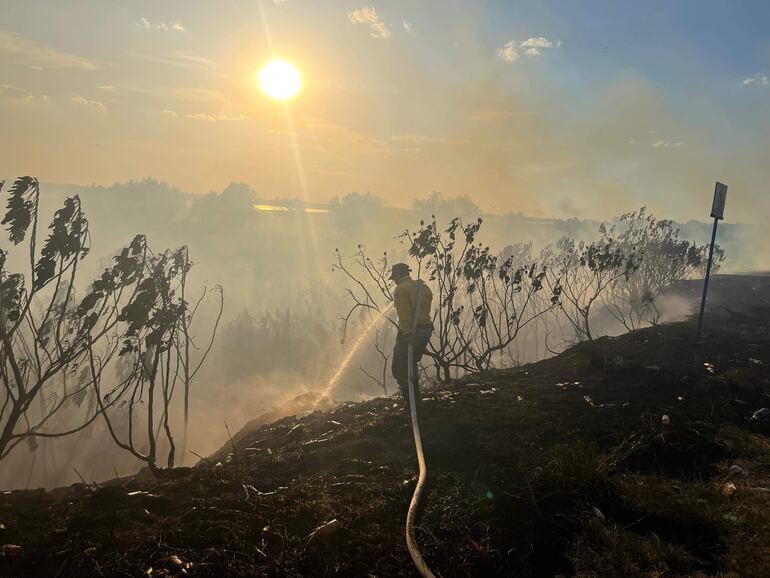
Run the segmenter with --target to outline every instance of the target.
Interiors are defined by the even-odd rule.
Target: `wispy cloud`
[[[246,116],[226,111],[221,111],[217,114],[213,115],[206,113],[199,113],[187,114],[186,118],[193,120],[197,120],[209,122],[230,121],[246,121],[250,119]]]
[[[456,144],[464,141],[440,137],[436,137],[428,135],[416,133],[406,133],[392,136],[391,135],[390,140],[399,143],[404,143],[414,145],[441,144]]]
[[[0,85],[0,99],[5,99],[23,102],[29,101],[34,99],[33,95],[24,89],[7,84]]]
[[[404,20],[402,23],[403,28],[408,32],[412,32],[413,28],[413,26],[411,22]]]
[[[392,153],[391,140],[399,139],[383,139],[366,132],[359,131],[326,119],[318,117],[309,117],[307,118],[296,118],[294,128],[301,137],[305,149],[312,148],[318,151],[328,151],[333,147],[343,155],[355,156],[378,157]],[[421,137],[419,136],[406,136],[401,142],[413,142]],[[307,142],[313,143],[308,147]]]
[[[213,116],[206,113],[196,113],[192,114],[186,114],[186,118],[194,120],[198,120],[210,122],[217,122],[217,117]]]
[[[71,54],[14,33],[0,31],[0,62],[24,65],[36,68],[76,68],[86,70],[96,70],[98,67],[96,63],[89,59]]]
[[[97,88],[109,94],[129,96],[140,98],[160,101],[164,107],[168,101],[181,102],[208,103],[217,103],[211,106],[226,108],[229,104],[229,100],[219,91],[211,89],[171,87],[150,87],[131,85],[105,85]]]
[[[753,85],[758,86],[770,86],[770,80],[767,75],[760,73],[756,73],[755,75],[743,79],[741,84],[745,86]]]
[[[212,60],[195,54],[191,51],[178,49],[165,56],[160,56],[138,53],[133,56],[146,60],[177,67],[208,72],[214,72],[218,70],[217,64]]]
[[[90,108],[103,111],[106,110],[106,106],[100,101],[86,98],[80,95],[76,95],[68,99],[71,103]]]
[[[652,144],[652,148],[677,148],[682,147],[687,145],[687,143],[682,141],[678,141],[672,142],[662,140],[658,140]]]
[[[153,97],[167,98],[175,100],[194,102],[210,102],[225,103],[228,101],[222,93],[216,90],[201,88],[161,88],[151,89],[133,88],[132,92],[146,96]]]
[[[348,14],[348,18],[352,23],[368,25],[370,29],[370,36],[380,39],[385,39],[391,37],[391,32],[387,25],[381,21],[379,16],[374,6],[364,6],[353,11]]]
[[[149,30],[153,29],[158,30],[176,32],[184,32],[185,28],[182,24],[176,21],[164,21],[152,22],[145,17],[141,17],[140,24],[145,29]]]
[[[163,110],[161,114],[162,114],[167,117],[173,119],[177,119],[178,115],[175,111],[166,109],[168,110]]]
[[[216,63],[212,60],[195,54],[188,50],[175,50],[169,56],[168,61],[170,64],[183,67],[194,68],[202,70],[212,70],[216,68]]]
[[[497,50],[497,57],[506,62],[513,62],[519,59],[522,54],[531,57],[536,57],[541,55],[544,50],[550,49],[560,46],[562,42],[554,42],[544,37],[531,37],[526,40],[522,41],[511,40],[502,47]]]

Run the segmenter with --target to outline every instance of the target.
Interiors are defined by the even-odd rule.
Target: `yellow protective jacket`
[[[409,335],[412,333],[413,321],[413,316],[416,309],[416,303],[419,286],[420,304],[417,322],[417,326],[432,326],[431,309],[431,305],[433,296],[429,287],[423,281],[416,281],[407,276],[399,280],[393,294],[394,298],[394,305],[398,315],[398,324],[399,330],[402,335]]]

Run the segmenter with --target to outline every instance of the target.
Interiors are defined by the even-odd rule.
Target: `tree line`
[[[442,228],[435,217],[398,237],[417,266],[416,274],[431,286],[435,297],[433,320],[435,332],[428,351],[438,381],[445,381],[460,373],[485,370],[517,360],[510,354],[515,344],[524,338],[541,341],[548,352],[595,338],[593,323],[597,308],[604,309],[628,331],[660,322],[659,297],[680,281],[704,273],[708,246],[680,238],[680,232],[671,220],[658,219],[643,207],[599,226],[597,238],[589,242],[565,235],[534,257],[532,243],[510,244],[497,253],[479,240],[483,219],[466,222],[457,216]],[[342,320],[343,332],[354,319],[379,314],[392,299],[392,285],[388,278],[391,258],[388,252],[374,258],[360,245],[349,259],[337,251],[334,269],[347,277],[350,307]],[[715,269],[724,261],[724,250],[715,248]],[[377,351],[384,351],[377,333]]]

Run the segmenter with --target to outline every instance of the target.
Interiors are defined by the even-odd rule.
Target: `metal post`
[[[719,218],[715,217],[710,246],[706,273],[705,275],[703,292],[697,331],[697,337],[700,339],[707,295],[709,282],[712,265],[715,242]]]

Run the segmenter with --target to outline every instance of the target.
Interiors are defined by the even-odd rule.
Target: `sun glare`
[[[268,96],[276,100],[285,101],[293,98],[301,91],[303,84],[302,76],[298,68],[289,62],[282,60],[271,60],[264,65],[259,72],[257,78],[257,82],[261,91]]]

